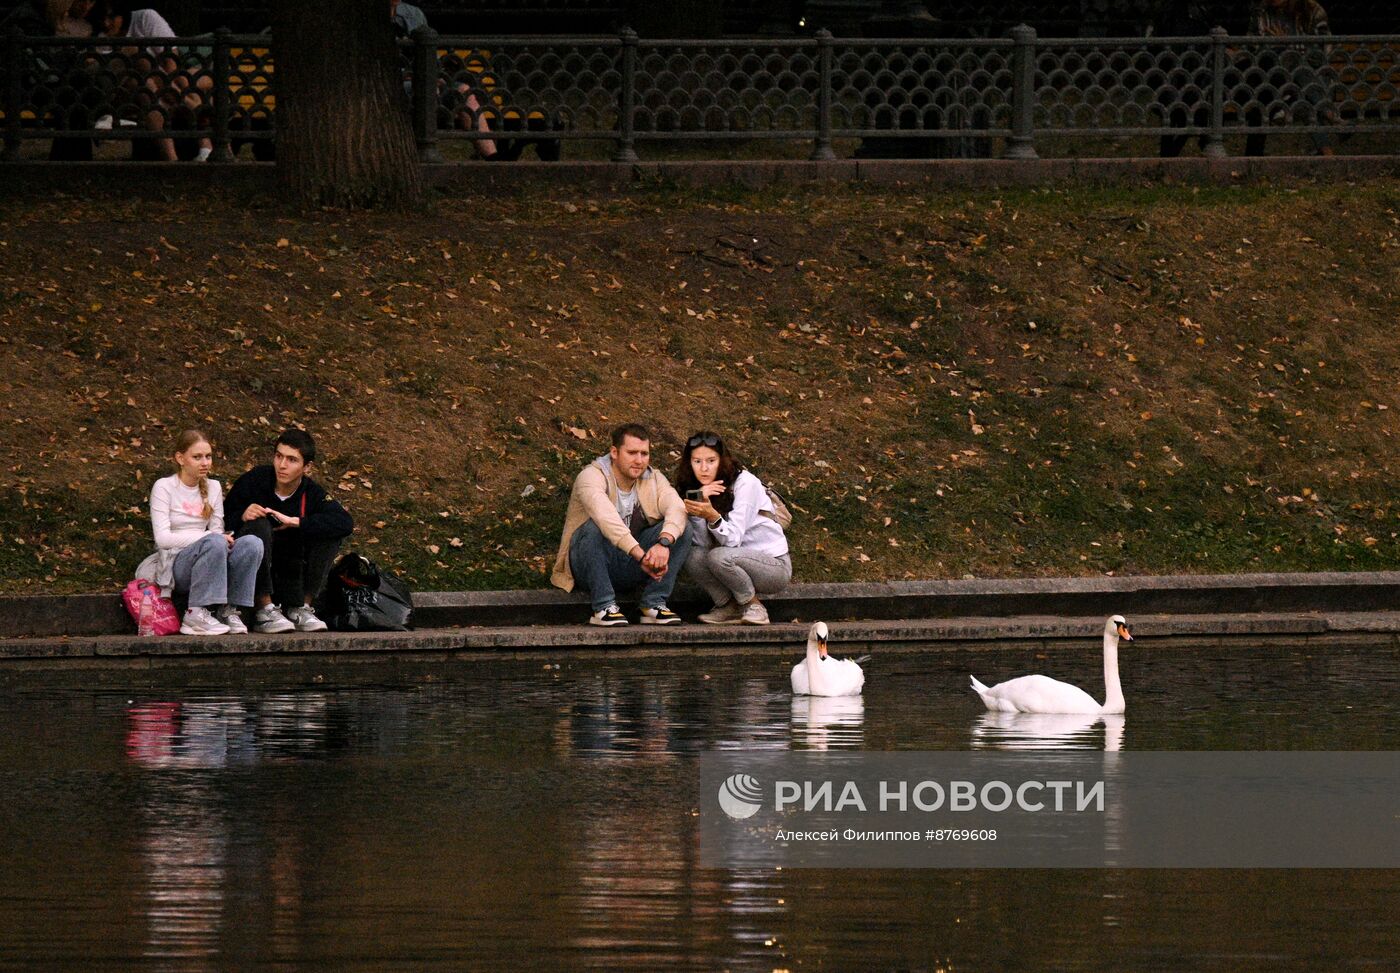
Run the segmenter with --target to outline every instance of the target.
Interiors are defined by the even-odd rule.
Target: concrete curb
[[[814,619],[867,621],[1029,616],[1104,617],[1115,611],[1130,615],[1165,614],[1233,614],[1257,612],[1378,612],[1400,607],[1400,572],[1204,575],[920,581],[794,585],[765,601],[775,623]],[[424,592],[415,595],[415,625],[423,630],[466,626],[579,626],[588,614],[585,596],[548,589],[480,592]],[[62,596],[0,596],[0,638],[126,635],[133,627],[116,594]],[[689,619],[710,606],[692,591],[679,588],[671,606]]]
[[[723,654],[801,656],[808,625],[790,622],[763,627],[697,626],[595,628],[587,626],[474,628],[393,633],[334,633],[230,636],[211,638],[176,636],[155,639],[126,636],[0,640],[0,684],[32,670],[115,668],[212,667],[236,668],[297,660],[329,665],[376,660],[442,661],[471,658],[582,658]],[[1131,618],[1137,641],[1131,651],[1143,653],[1166,648],[1244,645],[1256,648],[1305,642],[1318,647],[1400,645],[1400,612],[1369,613],[1273,613],[1193,615],[1149,615]],[[884,652],[1034,649],[1047,652],[1099,651],[1103,617],[1022,616],[1003,618],[963,618],[915,621],[891,620],[830,623],[833,645]]]

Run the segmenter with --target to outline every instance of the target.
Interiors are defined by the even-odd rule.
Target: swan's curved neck
[[[809,692],[814,695],[819,695],[818,688],[825,689],[825,678],[822,669],[821,658],[816,640],[809,638],[807,645],[806,660],[809,685]]]
[[[1115,630],[1109,629],[1104,633],[1104,666],[1105,700],[1102,712],[1110,714],[1118,714],[1125,712],[1125,704],[1120,681],[1118,662],[1118,652],[1119,636]]]

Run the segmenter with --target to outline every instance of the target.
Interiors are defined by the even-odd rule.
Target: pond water
[[[1130,715],[1123,721],[1048,720],[1030,724],[986,716],[966,686],[969,671],[989,682],[1039,669],[1098,691],[1102,675],[1097,653],[886,651],[875,645],[863,698],[844,702],[792,700],[786,678],[794,658],[701,655],[685,658],[444,664],[429,678],[374,683],[372,666],[328,676],[318,685],[243,684],[236,690],[37,689],[0,695],[0,968],[202,970],[269,968],[716,970],[1394,970],[1400,967],[1400,875],[1393,871],[716,870],[699,867],[696,756],[710,748],[917,750],[998,748],[1395,750],[1400,747],[1400,650],[1384,643],[1368,649],[1153,648],[1140,641],[1123,664]]]

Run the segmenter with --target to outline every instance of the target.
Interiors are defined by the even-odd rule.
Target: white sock
[[[212,153],[212,147],[201,147],[198,152],[195,161],[202,162],[207,161]]]

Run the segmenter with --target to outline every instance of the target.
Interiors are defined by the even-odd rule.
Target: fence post
[[[231,145],[230,130],[232,103],[231,32],[228,28],[220,27],[214,33],[213,64],[214,86],[213,149],[209,160],[214,163],[229,163],[234,161]]]
[[[1210,31],[1212,84],[1211,95],[1209,131],[1203,153],[1207,158],[1224,158],[1227,154],[1224,145],[1224,115],[1227,30],[1217,26]]]
[[[1023,23],[1010,31],[1014,44],[1012,60],[1012,115],[1011,136],[1003,157],[1008,159],[1033,160],[1039,158],[1034,145],[1035,51],[1036,31]]]
[[[437,52],[439,34],[426,24],[412,32],[413,114],[413,126],[417,142],[419,162],[426,164],[443,163],[443,158],[437,146],[437,123],[438,85],[440,68]]]
[[[815,35],[818,52],[819,80],[817,112],[817,136],[810,159],[816,161],[834,160],[835,156],[832,145],[833,61],[833,36],[828,29],[820,29]]]
[[[7,162],[19,159],[21,139],[21,114],[23,95],[22,81],[23,75],[23,33],[17,24],[8,33],[6,40],[5,102],[6,125],[2,158]]]
[[[638,36],[632,28],[626,27],[619,33],[622,45],[621,88],[619,97],[620,127],[618,146],[613,158],[614,162],[633,163],[638,161],[634,146],[635,82]]]

